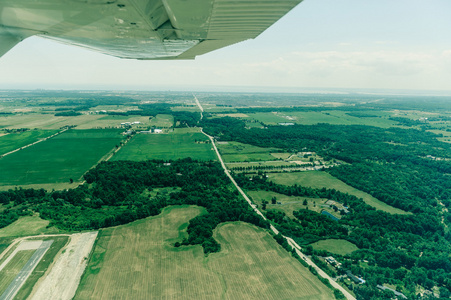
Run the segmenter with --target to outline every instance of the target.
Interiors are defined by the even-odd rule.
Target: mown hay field
[[[190,206],[166,208],[160,215],[113,228],[102,230],[89,263],[78,290],[75,299],[333,299],[333,293],[288,253],[278,245],[266,231],[251,225],[239,222],[223,224],[215,230],[214,236],[222,245],[222,252],[204,256],[201,246],[184,246],[174,249],[173,244],[186,236],[186,227],[189,220],[203,212],[202,208]]]
[[[409,213],[397,208],[391,206],[364,192],[350,186],[326,172],[318,171],[309,171],[307,172],[277,173],[268,174],[268,179],[278,184],[287,185],[292,185],[297,184],[302,186],[306,186],[314,188],[322,188],[335,189],[341,192],[350,194],[363,199],[365,203],[377,209],[393,214],[409,214]]]
[[[212,160],[216,159],[216,155],[208,138],[200,132],[187,132],[179,130],[176,130],[167,134],[149,134],[141,133],[133,137],[111,160],[124,160],[141,161],[151,159],[155,159],[172,160],[190,157],[197,160]]]
[[[15,237],[28,236],[42,234],[55,234],[61,231],[54,227],[48,227],[50,221],[41,219],[39,216],[35,215],[33,216],[23,216],[11,224],[7,226],[0,229],[0,238],[7,237]]]
[[[0,159],[0,185],[23,185],[43,183],[55,183],[68,182],[71,178],[75,181],[80,180],[82,175],[90,168],[96,164],[101,158],[118,145],[122,139],[121,130],[115,129],[105,129],[101,130],[69,130],[55,137],[45,141],[11,154]]]

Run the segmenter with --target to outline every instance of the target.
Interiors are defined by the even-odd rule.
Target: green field
[[[171,115],[163,114],[159,114],[150,120],[150,126],[154,126],[160,128],[169,128],[173,126],[174,120],[173,116]]]
[[[325,172],[317,171],[310,171],[308,172],[278,173],[274,173],[268,174],[270,180],[271,180],[278,184],[287,185],[292,185],[296,184],[316,188],[324,188],[335,189],[339,191],[353,195],[364,200],[369,205],[377,209],[393,214],[411,214],[400,209],[391,206],[377,199],[366,193],[356,189],[348,185],[336,178]]]
[[[340,219],[341,216],[325,205],[328,199],[314,198],[293,196],[289,196],[269,191],[257,190],[259,191],[247,191],[246,193],[254,199],[254,203],[260,206],[263,200],[268,201],[267,209],[272,209],[284,212],[290,218],[294,219],[293,211],[296,211],[302,209],[307,209],[320,213],[323,209]],[[271,204],[271,200],[274,196],[280,204]],[[304,200],[307,200],[307,205],[303,205]]]
[[[7,226],[0,229],[0,238],[7,237],[13,237],[28,236],[42,234],[53,234],[61,232],[54,227],[47,228],[49,221],[41,219],[39,216],[25,216],[18,219],[18,220]]]
[[[272,148],[264,148],[246,144],[235,142],[230,141],[223,143],[217,143],[218,150],[219,150],[224,161],[225,162],[234,162],[257,161],[270,161],[277,159],[270,153],[276,152],[280,149]]]
[[[216,155],[208,138],[200,132],[196,132],[192,129],[184,129],[180,130],[176,130],[167,134],[139,134],[133,137],[131,141],[126,144],[111,160],[128,160],[139,161],[151,159],[161,159],[166,160],[190,157],[199,160],[212,160],[216,159]]]
[[[352,243],[345,240],[337,239],[329,239],[327,240],[322,240],[311,244],[312,247],[316,250],[325,250],[332,253],[342,255],[346,255],[351,253],[359,249],[357,246]]]
[[[335,125],[365,125],[386,128],[393,126],[399,123],[389,120],[388,118],[390,114],[383,112],[368,112],[374,115],[379,115],[376,117],[356,117],[348,114],[344,111],[329,111],[325,112],[280,112],[258,113],[247,114],[250,116],[246,119],[252,119],[260,121],[266,124],[275,125],[279,123],[293,123],[307,125],[311,125],[321,123],[327,123]]]
[[[149,123],[149,118],[144,116],[112,116],[101,114],[84,115],[67,117],[61,116],[55,116],[51,114],[29,113],[27,114],[17,114],[0,118],[0,128],[4,127],[7,128],[28,128],[33,129],[37,128],[42,129],[58,129],[64,126],[71,125],[76,125],[78,129],[107,128],[105,127],[118,127],[123,122],[130,122],[139,121],[147,126]]]
[[[0,295],[3,293],[27,262],[31,257],[36,250],[22,250],[17,252],[14,256],[6,265],[0,272]]]
[[[0,185],[10,186],[11,185],[22,185],[44,183],[55,183],[68,182],[71,178],[75,181],[80,180],[82,175],[90,168],[96,164],[105,155],[122,141],[121,130],[115,129],[105,129],[103,130],[71,130],[63,133],[53,138],[24,149],[4,157],[0,159]]]
[[[43,139],[54,134],[58,132],[57,130],[31,130],[26,132],[18,133],[12,133],[0,136],[0,155],[4,154],[22,147],[33,143],[41,139]]]
[[[222,251],[205,257],[201,246],[184,246],[174,249],[173,244],[186,236],[187,221],[203,212],[201,207],[171,207],[166,209],[160,215],[113,228],[102,230],[87,268],[74,299],[253,299],[333,299],[332,292],[288,253],[276,243],[270,235],[264,230],[245,223],[230,223],[221,225],[214,231],[214,236],[222,246]]]

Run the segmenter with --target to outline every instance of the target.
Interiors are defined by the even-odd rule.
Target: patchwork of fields
[[[216,155],[207,137],[195,129],[177,129],[167,134],[146,134],[142,133],[134,136],[111,160],[128,160],[139,161],[151,159],[160,159],[165,160],[185,158],[190,157],[197,160],[216,160]]]
[[[50,136],[58,132],[57,130],[34,130],[18,133],[12,133],[0,136],[0,155],[7,153],[33,143]]]
[[[74,299],[159,299],[164,298],[183,299],[334,299],[331,290],[326,287],[304,267],[279,246],[266,231],[244,223],[232,223],[224,224],[215,230],[214,237],[222,244],[222,251],[205,257],[200,246],[184,246],[174,249],[173,244],[186,236],[187,221],[201,213],[204,209],[197,207],[171,207],[165,209],[161,215],[118,227],[102,230],[87,269]]]
[[[102,130],[70,130],[50,139],[19,151],[0,159],[0,185],[21,185],[45,183],[53,183],[68,182],[71,178],[75,181],[80,180],[82,175],[90,168],[96,164],[101,158],[122,141],[121,130],[115,129],[104,129]]]

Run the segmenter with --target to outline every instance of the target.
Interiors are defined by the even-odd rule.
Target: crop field
[[[168,128],[173,126],[174,120],[173,116],[171,115],[163,114],[159,114],[150,120],[150,126],[153,126],[161,128]]]
[[[299,299],[304,297],[310,299],[333,299],[332,292],[288,253],[280,247],[266,231],[244,223],[228,223],[218,227],[213,234],[222,246],[222,251],[205,257],[200,246],[184,246],[174,249],[173,244],[185,237],[188,220],[203,212],[201,207],[167,207],[160,215],[113,228],[102,230],[89,263],[78,290],[75,299],[256,299]]]
[[[339,191],[353,195],[364,200],[369,205],[377,209],[393,214],[411,214],[400,209],[391,206],[381,201],[366,193],[354,188],[325,172],[317,171],[310,171],[308,172],[278,173],[268,174],[270,180],[278,184],[287,185],[292,185],[296,184],[316,188],[324,188],[335,189]]]
[[[329,239],[327,240],[322,240],[311,244],[312,247],[316,250],[325,250],[332,253],[342,255],[346,255],[351,253],[359,249],[357,246],[352,243],[345,240],[339,239]]]
[[[58,132],[57,130],[31,130],[26,132],[18,133],[12,133],[0,136],[0,155],[4,154],[22,147],[33,143],[41,139],[45,138],[54,134]]]
[[[128,160],[139,161],[151,159],[161,159],[166,160],[190,157],[199,160],[212,160],[216,159],[216,155],[208,138],[200,132],[193,132],[189,130],[176,130],[167,134],[139,134],[132,138],[111,160]]]
[[[389,115],[382,112],[378,112],[379,116],[369,117],[358,117],[349,115],[344,111],[329,111],[327,112],[279,112],[259,113],[247,114],[249,115],[248,119],[252,119],[260,121],[266,124],[275,125],[279,123],[294,123],[306,125],[311,125],[321,123],[327,123],[335,125],[366,125],[387,128],[399,124],[386,118]]]
[[[217,146],[225,162],[233,162],[256,161],[270,161],[275,159],[275,157],[271,155],[272,152],[276,152],[280,149],[272,148],[264,148],[241,143],[237,142],[228,142],[226,143],[218,143]]]
[[[0,238],[7,237],[15,237],[35,235],[42,234],[50,234],[59,233],[59,230],[54,227],[47,228],[49,221],[41,219],[39,216],[35,215],[36,216],[25,216],[21,217],[16,221],[9,225],[0,229]]]
[[[90,168],[96,164],[101,158],[122,141],[121,130],[105,129],[103,130],[71,130],[63,133],[53,138],[24,149],[4,157],[0,159],[0,185],[23,185],[43,183],[55,183],[68,182],[70,178],[75,181],[80,180],[82,175]]]
[[[15,128],[28,128],[33,129],[37,128],[42,129],[58,129],[67,125],[76,125],[78,129],[87,129],[96,128],[115,127],[120,126],[120,123],[125,122],[130,122],[139,121],[144,124],[149,124],[149,118],[141,116],[110,116],[98,114],[66,117],[62,116],[55,116],[51,114],[29,113],[27,114],[16,114],[0,118],[0,128],[4,127],[12,129]]]

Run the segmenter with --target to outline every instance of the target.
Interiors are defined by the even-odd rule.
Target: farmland
[[[18,128],[27,128],[34,129],[36,128],[50,130],[55,130],[68,125],[73,125],[77,126],[77,129],[90,129],[95,128],[118,127],[123,122],[133,122],[138,121],[145,125],[149,125],[149,118],[141,116],[111,116],[99,114],[85,114],[77,116],[72,116],[68,117],[64,116],[55,116],[52,114],[29,113],[25,114],[13,114],[13,115],[0,118],[0,128],[3,127],[11,129]]]
[[[59,131],[53,130],[30,130],[32,131],[27,131],[19,133],[12,133],[0,136],[0,155],[4,154],[22,147],[33,143],[41,139],[43,139],[54,134]]]
[[[161,159],[166,160],[190,157],[199,160],[214,160],[216,157],[208,138],[196,129],[177,129],[167,134],[139,134],[133,137],[131,141],[126,144],[111,160],[128,160],[139,161],[151,159]]]
[[[391,126],[394,126],[398,123],[387,118],[391,115],[387,113],[378,113],[375,115],[371,111],[372,117],[358,117],[348,114],[344,111],[311,112],[274,112],[260,113],[253,113],[248,115],[245,119],[258,121],[270,125],[276,125],[279,123],[293,123],[307,125],[311,125],[321,123],[327,123],[335,125],[366,125],[387,128]]]
[[[83,173],[98,162],[101,158],[115,147],[121,140],[120,130],[70,130],[53,138],[24,149],[4,157],[0,159],[0,185],[21,185],[45,183],[55,183],[68,182],[70,178],[75,181],[80,180]]]
[[[364,192],[358,190],[348,185],[336,178],[325,172],[315,171],[305,172],[282,173],[268,174],[270,180],[274,181],[276,183],[286,185],[292,185],[296,184],[316,188],[326,188],[339,190],[339,191],[350,194],[363,199],[368,204],[380,210],[393,214],[408,214],[408,213],[400,209],[395,208],[379,200]]]
[[[168,128],[173,126],[174,120],[173,116],[171,115],[163,114],[159,114],[150,120],[150,126],[153,126],[161,128]]]
[[[39,216],[36,215],[32,216],[23,216],[13,223],[5,227],[0,229],[0,238],[7,237],[16,237],[33,235],[44,234],[48,234],[59,233],[59,230],[53,227],[47,228],[49,221],[41,219]]]
[[[274,152],[278,152],[281,150],[274,148],[264,148],[241,143],[237,142],[227,142],[225,143],[218,143],[217,147],[221,154],[223,159],[226,163],[231,162],[259,161],[271,161],[276,158],[270,153]]]
[[[200,246],[184,246],[174,249],[173,244],[184,237],[188,220],[201,213],[202,208],[191,207],[171,207],[166,209],[158,216],[114,228],[102,230],[87,269],[74,299],[152,299],[170,298],[201,299],[253,299],[257,298],[268,299],[296,299],[304,297],[311,299],[333,299],[333,294],[322,283],[278,245],[266,231],[244,223],[227,223],[215,229],[214,236],[222,245],[222,251],[205,257]]]

